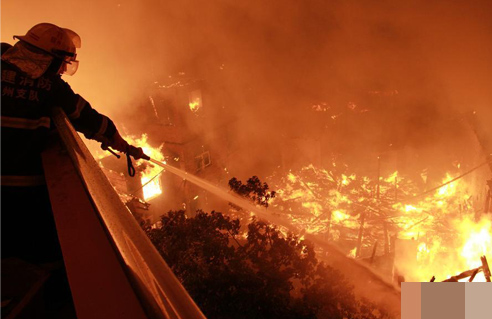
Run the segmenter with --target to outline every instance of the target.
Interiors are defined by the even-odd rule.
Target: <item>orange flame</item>
[[[159,167],[149,162],[145,162],[146,166],[145,170],[141,174],[141,182],[144,186],[142,190],[143,191],[144,199],[147,201],[160,195],[163,193],[160,177],[155,177],[163,170]],[[152,158],[159,161],[164,161],[164,157],[162,153],[163,144],[157,148],[153,147],[148,144],[148,138],[147,134],[142,134],[141,138],[137,138],[133,136],[126,136],[125,140],[132,145],[143,149],[144,153],[148,155]],[[144,160],[139,160],[137,161],[141,162]]]
[[[296,173],[291,172],[276,185],[278,196],[272,204],[285,211],[294,224],[304,228],[308,233],[317,234],[329,232],[331,239],[337,241],[342,231],[350,231],[353,239],[360,225],[358,220],[361,212],[368,212],[369,224],[364,226],[368,229],[375,226],[369,222],[378,218],[387,220],[398,230],[397,238],[416,240],[417,250],[406,257],[417,263],[416,267],[410,268],[404,275],[407,281],[427,281],[434,275],[439,281],[467,270],[481,266],[480,255],[492,256],[492,222],[490,217],[474,221],[475,211],[470,199],[465,181],[460,179],[439,188],[435,192],[410,203],[402,201],[395,202],[397,192],[401,195],[397,198],[411,198],[420,192],[415,183],[407,179],[398,172],[380,178],[381,202],[374,198],[375,181],[368,178],[345,173],[339,174],[309,165]],[[443,185],[453,179],[453,174],[448,173],[442,181]],[[473,281],[485,281],[483,274],[479,273]],[[355,257],[354,249],[347,254]],[[424,171],[421,175],[424,180],[427,175]],[[333,169],[338,168],[334,162]]]

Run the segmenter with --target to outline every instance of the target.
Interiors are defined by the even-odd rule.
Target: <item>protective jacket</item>
[[[2,60],[1,65],[1,166],[1,186],[34,186],[44,184],[44,177],[41,159],[41,155],[47,135],[53,128],[50,118],[50,109],[54,107],[61,107],[68,116],[76,130],[83,133],[88,138],[103,142],[110,141],[116,131],[114,123],[107,117],[94,110],[86,100],[79,95],[74,93],[70,86],[58,75],[48,77],[42,76],[36,79],[32,79],[14,65]]]

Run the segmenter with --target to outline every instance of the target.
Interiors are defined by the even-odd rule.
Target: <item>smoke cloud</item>
[[[37,22],[50,22],[75,30],[82,38],[82,48],[79,52],[80,67],[77,75],[65,79],[97,109],[115,119],[120,129],[136,119],[150,86],[182,71],[189,77],[208,80],[220,77],[223,83],[217,91],[227,97],[227,106],[237,117],[237,144],[248,150],[248,159],[238,155],[237,166],[243,168],[243,177],[268,171],[279,163],[278,145],[304,134],[323,135],[312,127],[323,127],[321,115],[312,115],[312,105],[345,108],[350,103],[362,109],[368,108],[375,116],[364,125],[343,123],[328,129],[342,131],[330,142],[342,151],[357,149],[356,157],[382,149],[382,144],[434,147],[439,144],[446,150],[462,138],[460,126],[471,112],[475,111],[486,133],[492,126],[492,78],[491,3],[487,1],[414,1],[410,2],[374,1],[209,1],[107,0],[103,1],[19,0],[2,3],[2,41],[12,42],[11,35],[24,33]],[[351,137],[359,139],[365,137],[363,145],[353,144]]]
[[[376,4],[372,1],[212,1],[104,0],[73,1],[49,0],[41,2],[30,0],[20,0],[2,3],[2,41],[12,42],[11,35],[24,33],[33,25],[40,22],[51,22],[74,30],[82,36],[83,46],[79,54],[81,65],[77,75],[67,80],[98,109],[114,117],[135,108],[142,93],[150,84],[177,72],[183,72],[203,78],[221,66],[228,84],[223,89],[234,95],[242,120],[242,129],[261,135],[279,133],[279,124],[302,115],[310,104],[325,101],[347,100],[351,95],[372,90],[398,90],[402,101],[397,107],[406,108],[404,119],[413,118],[409,114],[427,114],[435,116],[457,110],[463,112],[478,110],[492,118],[490,85],[492,69],[490,32],[492,28],[492,4],[487,1],[468,2],[464,1],[419,1],[408,3],[381,1]],[[292,129],[282,125],[283,130]]]

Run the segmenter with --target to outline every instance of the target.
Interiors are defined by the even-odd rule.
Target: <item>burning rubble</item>
[[[335,158],[328,168],[313,164],[282,174],[273,175],[267,180],[271,188],[277,191],[278,195],[272,202],[272,207],[277,211],[283,212],[292,224],[308,233],[337,244],[348,256],[366,261],[391,280],[429,281],[434,275],[440,282],[465,270],[480,268],[482,264],[481,257],[492,255],[492,223],[490,215],[480,211],[478,201],[470,187],[468,179],[463,178],[464,167],[457,161],[453,162],[452,169],[439,177],[428,169],[412,173],[402,170],[388,171],[368,172],[361,168],[355,169]],[[139,173],[139,182],[126,189],[126,194],[132,194],[133,199],[126,198],[126,202],[139,198],[140,206],[164,193],[160,173],[164,170],[148,162],[137,162],[136,166]],[[124,137],[156,160],[164,161],[163,146],[151,148],[146,134],[138,138],[128,136]],[[346,107],[357,116],[367,114],[368,110],[349,102]],[[189,100],[189,111],[196,115],[195,101],[201,105],[201,96]],[[332,112],[328,105],[322,103],[313,108],[314,111]],[[474,281],[485,281],[484,272],[480,271],[473,277]],[[186,195],[191,202],[196,202],[199,197],[194,191]]]
[[[311,234],[316,234],[336,243],[351,257],[365,259],[371,263],[378,257],[391,259],[396,271],[407,281],[429,281],[433,275],[441,281],[466,270],[482,266],[481,256],[492,256],[492,215],[481,213],[473,203],[466,180],[462,179],[453,180],[452,176],[456,176],[456,172],[446,174],[442,180],[442,186],[426,192],[424,187],[426,174],[422,172],[422,181],[415,181],[396,171],[378,179],[350,172],[349,166],[333,163],[331,169],[324,169],[310,165],[281,176],[272,176],[269,181],[278,194],[271,205],[286,214],[293,224],[299,225]],[[393,269],[381,265],[381,271],[391,278]],[[483,272],[479,272],[473,281],[486,281]],[[378,249],[378,244],[383,245],[384,249]]]

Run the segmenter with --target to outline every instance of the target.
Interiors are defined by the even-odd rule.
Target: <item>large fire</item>
[[[278,194],[272,205],[286,212],[291,221],[313,234],[319,234],[336,243],[352,257],[357,257],[357,241],[361,243],[359,249],[365,252],[360,257],[370,256],[376,243],[389,245],[391,236],[396,236],[397,240],[416,248],[405,251],[404,256],[399,256],[401,266],[406,281],[429,281],[433,275],[439,282],[467,270],[482,266],[480,256],[492,256],[492,221],[490,215],[484,214],[479,219],[477,210],[473,206],[466,182],[462,178],[452,181],[455,174],[448,173],[442,180],[444,186],[425,192],[421,185],[426,182],[426,174],[422,172],[420,184],[396,172],[376,179],[347,173],[348,167],[333,163],[332,169],[328,170],[309,165],[296,172],[291,172],[284,176],[272,176],[269,181]],[[479,272],[473,281],[486,281],[483,273]],[[395,256],[395,267],[398,267],[397,261]],[[379,255],[384,254],[380,248]]]
[[[150,162],[144,162],[145,168],[141,173],[141,182],[143,187],[142,191],[143,191],[144,200],[148,201],[149,200],[158,196],[163,192],[160,178],[158,178],[162,170],[163,169],[155,165]],[[164,161],[164,156],[162,153],[162,149],[163,145],[157,148],[153,147],[148,144],[148,138],[146,134],[143,134],[140,138],[132,136],[124,136],[125,140],[132,145],[137,147],[141,147],[146,155],[150,156],[150,158],[160,161]]]

